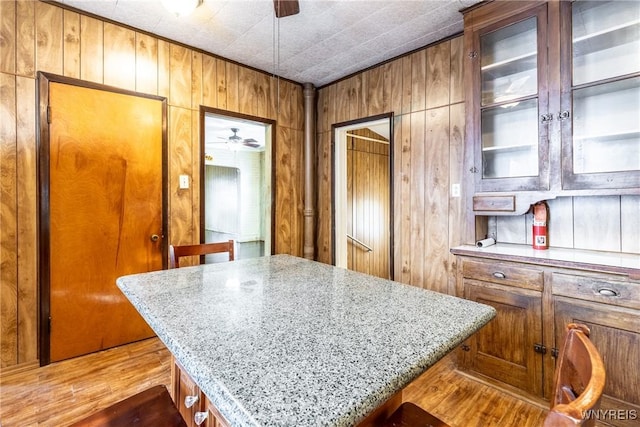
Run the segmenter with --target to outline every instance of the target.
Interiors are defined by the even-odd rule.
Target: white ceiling
[[[299,0],[300,14],[275,19],[272,0],[206,0],[189,16],[179,18],[167,11],[158,0],[54,0],[84,11],[250,66],[301,83],[311,83],[318,87],[452,35],[462,31],[462,16],[458,11],[479,1],[472,0]]]

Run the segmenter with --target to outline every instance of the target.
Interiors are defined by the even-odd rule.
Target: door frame
[[[331,129],[331,153],[332,157],[331,170],[332,184],[331,188],[332,222],[331,226],[332,232],[332,264],[336,266],[338,261],[337,246],[338,234],[346,236],[346,224],[337,224],[338,212],[347,208],[339,201],[346,196],[346,185],[339,187],[345,191],[337,191],[337,178],[343,178],[346,173],[346,132],[351,129],[362,127],[367,123],[388,120],[390,133],[389,140],[389,256],[389,279],[394,280],[394,168],[394,113],[390,112],[358,119],[332,124]]]
[[[38,285],[39,319],[38,325],[39,361],[41,367],[50,363],[50,316],[51,312],[50,297],[50,202],[49,191],[50,185],[49,176],[50,149],[49,114],[49,83],[58,83],[161,101],[162,105],[162,251],[163,270],[167,268],[168,246],[167,232],[168,228],[168,186],[167,101],[166,97],[146,94],[44,72],[37,72],[37,92],[36,96],[38,111],[36,118],[36,148],[37,156],[36,167],[38,199]]]
[[[270,239],[268,252],[269,256],[275,254],[275,201],[276,165],[274,161],[275,156],[277,120],[245,114],[201,105],[199,117],[200,133],[200,175],[199,179],[200,191],[200,243],[205,243],[205,155],[205,115],[211,114],[232,119],[246,120],[261,123],[270,127],[270,150],[269,148],[270,162],[269,166],[271,171],[270,178],[270,216],[269,221]],[[204,263],[204,257],[201,257],[201,263]],[[264,251],[267,252],[266,246]]]

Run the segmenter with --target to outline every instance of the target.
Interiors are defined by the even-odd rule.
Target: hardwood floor
[[[24,427],[31,426],[62,427],[85,417],[91,413],[154,385],[162,384],[170,386],[170,353],[156,337],[147,340],[56,363],[43,367],[2,373],[0,377],[0,423],[2,427]]]
[[[159,340],[154,338],[136,343],[57,363],[41,368],[24,369],[5,372],[0,376],[0,423],[2,427],[24,427],[31,426],[62,427],[80,419],[91,413],[156,384],[170,385],[170,354]],[[547,410],[525,402],[471,379],[455,370],[451,358],[445,358],[420,377],[404,391],[404,399],[414,402],[455,427],[514,427],[541,426]]]

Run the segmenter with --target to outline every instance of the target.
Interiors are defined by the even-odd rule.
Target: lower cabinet
[[[172,356],[172,374],[171,372],[173,397],[174,401],[188,427],[227,427],[229,426],[220,413],[199,388],[195,382],[185,371],[176,360]]]
[[[609,277],[594,275],[576,275],[554,274],[553,280],[555,332],[556,342],[560,345],[567,323],[585,323],[590,329],[591,333],[590,337],[602,356],[606,371],[606,381],[600,411],[590,414],[600,422],[616,426],[640,426],[640,283],[611,280]]]
[[[467,370],[497,380],[502,383],[541,397],[543,392],[542,357],[542,291],[543,281],[542,274],[534,269],[520,267],[512,263],[505,263],[470,260],[463,260],[463,285],[465,298],[492,306],[497,310],[496,317],[468,340],[463,346],[462,366]]]
[[[531,260],[524,262],[467,256],[459,256],[458,271],[458,293],[468,299],[493,306],[497,311],[497,316],[463,344],[459,356],[459,368],[503,389],[543,403],[550,400],[554,376],[556,358],[563,341],[567,323],[584,323],[590,328],[592,340],[602,355],[606,370],[606,384],[600,410],[588,415],[597,419],[599,425],[630,427],[640,425],[640,281],[636,277],[639,272],[633,271],[633,278],[628,274],[607,271],[600,267],[595,267],[591,270],[537,264]]]

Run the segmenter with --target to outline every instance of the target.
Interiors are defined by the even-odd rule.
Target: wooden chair
[[[182,245],[178,246],[170,245],[169,250],[169,268],[179,268],[179,258],[187,256],[198,256],[210,254],[229,252],[229,261],[234,261],[234,240],[230,240],[226,242],[209,243],[190,245]]]
[[[188,427],[172,400],[166,388],[162,384],[141,392],[91,415],[84,419],[71,425],[71,427]]]
[[[589,338],[590,331],[587,326],[573,323],[568,325],[561,353],[556,365],[554,387],[550,411],[545,419],[544,427],[585,426],[594,426],[596,420],[594,416],[589,417],[587,411],[598,409],[605,384],[605,369],[601,356]]]

